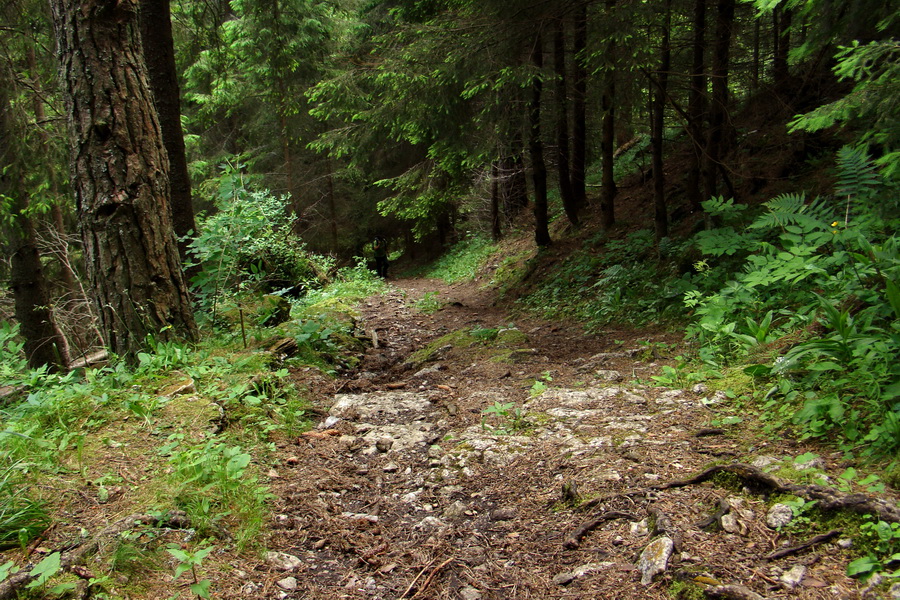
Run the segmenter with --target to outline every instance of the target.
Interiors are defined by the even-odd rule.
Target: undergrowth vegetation
[[[548,318],[572,318],[595,330],[608,323],[657,324],[684,327],[695,352],[666,374],[667,381],[693,381],[740,368],[752,380],[746,392],[755,398],[769,435],[791,427],[802,438],[834,439],[843,450],[871,457],[892,458],[900,447],[900,314],[900,248],[896,234],[900,219],[896,183],[884,177],[863,151],[847,147],[837,153],[834,192],[831,196],[808,199],[803,193],[781,195],[755,208],[718,197],[703,203],[707,228],[686,239],[655,240],[651,230],[639,230],[622,239],[606,239],[602,232],[585,240],[581,249],[567,257],[518,303],[527,309]]]
[[[3,323],[0,328],[0,462],[0,549],[30,547],[61,514],[85,514],[71,523],[90,536],[110,523],[101,520],[107,507],[116,514],[182,515],[191,528],[190,543],[155,527],[152,522],[137,523],[104,548],[95,567],[99,576],[91,583],[94,595],[112,597],[143,596],[147,570],[192,574],[191,591],[201,598],[214,594],[198,571],[213,547],[257,552],[264,543],[270,496],[263,465],[270,465],[276,444],[295,437],[310,427],[309,391],[290,379],[295,368],[327,378],[353,365],[361,346],[354,333],[354,303],[384,289],[384,283],[361,263],[339,269],[331,258],[314,255],[292,240],[290,220],[284,217],[285,199],[245,189],[237,170],[226,169],[219,181],[221,207],[216,215],[202,219],[203,232],[192,244],[196,306],[205,337],[198,345],[149,339],[134,365],[112,356],[105,362],[63,374],[27,367],[16,327]],[[61,554],[56,552],[34,567],[38,589],[59,580]],[[0,583],[17,571],[15,560],[0,565]],[[277,308],[279,319],[266,318]],[[70,584],[60,582],[58,592]]]

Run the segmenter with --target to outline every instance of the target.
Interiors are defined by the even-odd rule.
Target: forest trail
[[[362,304],[358,325],[371,343],[357,370],[335,383],[315,430],[280,448],[269,481],[276,502],[266,560],[242,565],[215,585],[225,598],[498,599],[629,599],[676,598],[686,584],[745,586],[719,589],[726,598],[858,598],[858,583],[844,575],[850,556],[839,534],[826,543],[770,561],[765,557],[781,547],[807,541],[767,527],[767,497],[734,477],[667,489],[651,489],[699,473],[712,464],[747,461],[770,470],[808,450],[790,441],[765,441],[744,425],[719,425],[716,397],[703,389],[670,389],[646,384],[673,352],[673,334],[610,330],[587,336],[579,327],[513,317],[473,284],[451,287],[431,280],[393,280],[389,291]],[[839,456],[823,455],[816,465],[833,476],[840,472]],[[669,555],[664,572],[655,576],[646,560]],[[721,508],[716,524],[704,527],[698,524]],[[419,309],[443,307],[430,314]]]

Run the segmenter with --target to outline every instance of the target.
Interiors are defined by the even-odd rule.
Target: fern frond
[[[807,204],[805,194],[788,193],[777,196],[763,205],[769,210],[756,219],[748,228],[755,229],[763,229],[776,227],[783,228],[790,226],[797,226],[807,232],[828,227],[829,222],[833,220],[833,211],[823,199],[817,198]]]
[[[880,181],[876,167],[867,154],[864,149],[845,146],[838,151],[836,159],[838,170],[838,180],[835,192],[842,197],[857,198],[867,196],[879,185]]]

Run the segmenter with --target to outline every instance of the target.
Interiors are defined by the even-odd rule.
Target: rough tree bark
[[[105,340],[112,351],[131,360],[146,346],[149,335],[162,342],[181,337],[194,341],[197,332],[170,216],[168,162],[141,51],[137,0],[52,0],[51,6],[56,34],[61,83],[69,126],[72,176],[92,296],[98,308]]]
[[[188,171],[183,131],[181,126],[180,95],[174,52],[169,0],[140,0],[140,21],[144,59],[146,63],[155,106],[159,119],[164,144],[168,158],[171,201],[172,224],[176,235],[179,239],[178,245],[182,262],[187,258],[188,236],[190,232],[197,232],[192,200],[191,185]]]
[[[532,52],[532,62],[539,73],[534,78],[532,84],[532,99],[530,109],[530,138],[529,142],[534,186],[535,241],[538,246],[542,247],[550,245],[547,188],[547,174],[543,154],[543,146],[540,123],[541,117],[541,101],[543,85],[540,72],[543,68],[543,36],[538,33]]]

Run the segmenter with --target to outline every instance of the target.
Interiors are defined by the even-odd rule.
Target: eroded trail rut
[[[684,585],[721,586],[722,598],[857,598],[857,583],[843,575],[849,555],[841,538],[780,559],[765,560],[772,551],[800,540],[768,527],[765,496],[722,481],[662,490],[647,488],[694,474],[716,461],[754,460],[770,468],[802,451],[756,440],[754,447],[734,431],[703,431],[713,417],[714,397],[701,388],[687,391],[642,385],[658,368],[653,339],[618,330],[585,337],[578,329],[510,318],[473,290],[443,288],[436,297],[446,306],[429,317],[414,306],[434,284],[399,280],[390,292],[364,305],[360,324],[373,343],[356,372],[339,381],[315,431],[280,449],[270,483],[277,502],[267,561],[235,571],[230,596],[248,598],[489,599],[512,598],[670,598]],[[723,506],[725,512],[709,527],[701,523]]]

